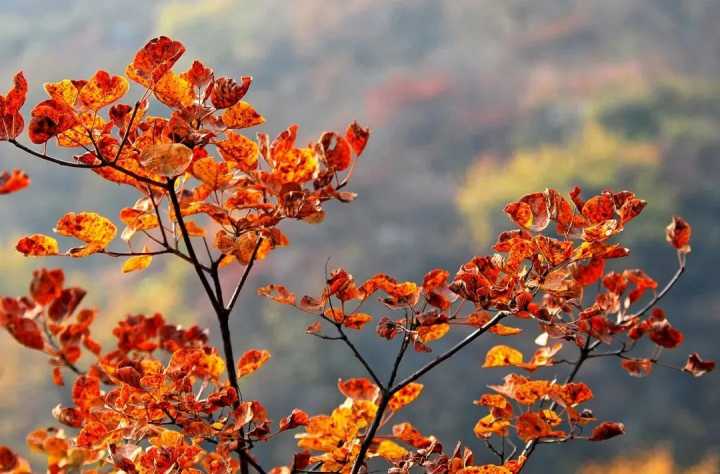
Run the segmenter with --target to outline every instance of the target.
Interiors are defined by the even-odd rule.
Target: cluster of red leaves
[[[175,73],[172,68],[185,51],[183,44],[160,36],[140,50],[126,70],[126,76],[146,89],[133,106],[117,102],[129,91],[128,79],[99,70],[88,80],[64,80],[44,85],[49,98],[32,108],[28,132],[32,143],[45,144],[54,137],[60,147],[79,149],[74,166],[87,167],[110,182],[137,188],[141,195],[135,204],[122,210],[119,217],[126,227],[121,236],[129,244],[134,234],[162,230],[164,220],[176,227],[179,213],[185,218],[206,217],[212,224],[215,248],[225,256],[223,264],[236,260],[246,265],[255,255],[260,260],[273,248],[287,245],[289,239],[276,227],[282,220],[290,218],[312,223],[321,222],[324,217],[323,202],[331,200],[350,202],[356,195],[342,190],[347,184],[357,158],[366,147],[369,131],[352,122],[344,133],[326,132],[307,146],[297,146],[298,125],[292,125],[272,140],[264,133],[257,134],[257,140],[249,139],[238,131],[260,125],[266,120],[244,98],[252,82],[249,76],[241,77],[238,82],[228,76],[216,77],[213,70],[197,60],[183,73]],[[67,251],[67,255],[80,257],[104,251],[117,234],[116,227],[110,220],[93,212],[79,212],[63,215],[55,229],[58,234],[79,239],[87,245]],[[13,127],[1,139],[15,141],[24,126],[20,110],[28,87],[20,72],[14,88],[5,101],[4,123]],[[53,255],[61,253],[54,238],[39,233],[24,238],[16,248],[26,255]],[[151,96],[170,109],[169,118],[148,115]],[[3,190],[16,190],[27,184],[20,174],[0,181]],[[192,237],[205,237],[206,228],[187,218],[184,224]],[[146,258],[128,265],[127,271],[145,268],[151,262]]]
[[[45,352],[50,356],[50,362],[53,367],[53,378],[56,384],[63,385],[61,367],[73,367],[82,355],[83,348],[96,355],[100,353],[101,347],[91,336],[90,327],[96,316],[96,311],[92,309],[77,309],[85,295],[85,290],[76,287],[64,288],[64,273],[58,269],[53,270],[41,269],[34,272],[30,287],[29,295],[19,298],[3,297],[0,301],[0,324],[21,344],[32,349]]]
[[[7,96],[0,96],[0,137],[33,156],[65,166],[90,170],[110,182],[135,189],[140,198],[118,214],[129,253],[107,250],[119,231],[111,220],[92,211],[68,212],[57,221],[55,232],[83,243],[62,253],[77,258],[99,253],[125,258],[123,272],[147,269],[154,255],[172,254],[192,263],[220,322],[225,358],[219,356],[200,327],[183,328],[167,323],[162,316],[129,315],[114,328],[115,347],[106,353],[90,334],[96,311],[78,308],[86,292],[78,288],[65,288],[62,270],[35,271],[29,297],[0,299],[0,324],[22,345],[49,354],[55,383],[64,385],[63,367],[75,373],[70,406],[57,405],[52,415],[74,435],[53,428],[36,430],[27,437],[32,450],[46,454],[50,472],[208,473],[248,473],[248,465],[265,474],[250,450],[287,430],[305,427],[297,436],[299,449],[288,465],[274,468],[271,474],[318,470],[357,474],[371,457],[385,460],[394,474],[407,473],[416,466],[434,474],[457,473],[516,474],[522,470],[536,443],[606,440],[625,432],[622,423],[600,422],[586,435],[582,429],[596,419],[585,405],[593,397],[590,387],[573,380],[581,365],[592,357],[617,357],[630,376],[648,376],[664,349],[677,348],[684,337],[656,305],[683,272],[692,234],[690,224],[675,216],[665,235],[678,254],[679,270],[664,289],[641,270],[606,271],[607,262],[627,256],[630,250],[613,241],[647,204],[632,193],[605,191],[586,199],[577,187],[566,197],[552,189],[524,196],[504,208],[518,229],[500,233],[491,255],[475,256],[454,273],[434,268],[420,282],[400,281],[382,272],[359,284],[342,268],[328,275],[321,295],[298,298],[281,284],[260,288],[257,293],[314,315],[306,332],[321,339],[343,341],[372,377],[341,380],[337,387],[347,399],[329,414],[311,416],[296,408],[274,428],[261,402],[242,399],[237,379],[251,375],[271,359],[268,350],[251,349],[233,361],[228,319],[254,261],[289,242],[277,225],[289,218],[317,224],[324,219],[326,201],[352,202],[355,195],[344,190],[370,133],[354,122],[343,133],[327,132],[306,146],[297,145],[298,125],[292,125],[272,140],[263,132],[254,141],[237,131],[263,124],[264,118],[244,99],[253,79],[221,77],[197,59],[184,73],[172,69],[185,51],[183,44],[163,36],[148,42],[127,66],[124,77],[100,70],[87,80],[66,80],[44,84],[48,97],[32,109],[28,126],[29,140],[46,148],[42,153],[20,144],[27,83],[20,72]],[[472,452],[459,446],[447,454],[439,441],[406,422],[393,425],[389,433],[380,434],[395,413],[416,400],[424,388],[417,380],[486,332],[510,338],[526,331],[521,325],[538,327],[537,348],[529,358],[508,344],[498,344],[487,350],[482,368],[512,367],[531,372],[547,370],[565,361],[575,367],[565,382],[510,374],[474,403],[489,409],[473,430],[500,457],[498,464],[476,465]],[[345,331],[360,331],[376,318],[362,308],[374,295],[394,317],[381,315],[375,326],[378,338],[401,342],[389,380],[383,383]],[[411,345],[419,355],[432,351],[435,342],[468,328],[473,332],[406,378],[397,378],[400,363]],[[32,257],[62,254],[54,237],[36,233],[18,241],[17,250]],[[246,268],[229,303],[223,299],[219,268],[236,261]],[[0,472],[29,473],[28,462],[0,445]],[[23,171],[0,174],[0,195],[16,191],[30,183]],[[715,363],[692,353],[681,370],[698,377],[714,369]],[[492,447],[493,437],[521,440],[526,448],[508,456]],[[78,151],[71,163],[47,155],[48,141]],[[117,102],[129,92],[129,78],[145,90],[132,106]],[[152,97],[169,108],[168,117],[148,115]],[[210,263],[204,264],[194,251],[192,238],[203,239]],[[653,350],[647,358],[627,355],[644,342]],[[558,357],[574,346],[580,353],[576,362]],[[144,237],[142,252],[133,251],[137,236]],[[205,237],[212,232],[216,255]],[[512,327],[499,322],[514,317]],[[88,370],[78,368],[89,357]]]
[[[89,327],[97,313],[93,310],[77,309],[85,294],[81,288],[63,288],[64,276],[62,270],[41,270],[35,272],[28,297],[2,299],[0,318],[3,327],[24,346],[46,352],[50,357],[55,382],[63,386],[62,368],[72,369],[76,376],[71,391],[72,406],[55,406],[52,414],[65,429],[78,430],[74,437],[59,429],[40,429],[30,434],[27,441],[32,450],[46,454],[50,472],[96,472],[94,467],[110,466],[128,473],[155,473],[177,468],[187,473],[198,472],[226,473],[237,471],[239,463],[230,456],[241,444],[267,440],[275,434],[307,424],[308,418],[300,409],[283,419],[274,434],[266,410],[259,401],[240,401],[237,392],[224,381],[225,362],[208,343],[207,333],[196,326],[185,328],[168,324],[162,316],[132,315],[119,322],[112,332],[116,342],[114,349],[103,353],[99,344],[90,337]],[[248,376],[261,367],[270,357],[269,352],[253,349],[242,355],[237,364],[240,377]],[[24,472],[27,464],[3,447],[0,453],[5,471]],[[86,372],[76,366],[81,357],[81,345],[88,349],[91,361]],[[206,450],[208,442],[214,447],[210,452]]]
[[[641,270],[606,271],[607,261],[628,256],[629,250],[612,240],[647,204],[630,192],[604,192],[583,200],[579,187],[572,190],[569,200],[553,189],[531,194],[505,206],[506,213],[521,229],[500,233],[492,255],[473,257],[452,276],[442,268],[428,272],[421,283],[398,281],[382,273],[358,284],[344,268],[330,273],[321,295],[297,297],[282,285],[272,284],[259,289],[258,293],[283,304],[291,305],[316,317],[306,332],[323,339],[344,339],[344,329],[360,330],[374,318],[361,309],[376,292],[383,293],[379,300],[387,309],[401,313],[399,318],[383,316],[377,321],[376,334],[384,339],[407,338],[417,352],[432,352],[431,343],[449,335],[451,327],[480,329],[489,324],[489,332],[506,337],[518,335],[523,329],[498,323],[492,316],[536,321],[539,334],[535,342],[540,346],[527,361],[522,352],[503,343],[489,348],[482,367],[515,367],[531,372],[556,365],[556,357],[567,343],[584,351],[601,346],[621,346],[609,355],[618,355],[622,367],[634,376],[646,376],[660,357],[658,349],[648,358],[633,358],[626,355],[645,337],[658,348],[674,349],[684,340],[681,332],[671,325],[662,309],[653,306],[661,296],[656,282]],[[510,437],[510,427],[522,442],[562,442],[574,439],[602,440],[623,433],[622,424],[601,422],[588,437],[581,434],[583,426],[596,420],[589,409],[578,411],[577,406],[592,399],[591,389],[581,382],[560,384],[547,379],[533,380],[510,373],[502,386],[492,386],[498,394],[486,395],[475,403],[489,407],[490,413],[476,423],[475,432],[479,438]],[[352,465],[363,436],[353,432],[343,442],[344,450],[312,458],[329,470],[345,471]],[[422,449],[397,461],[396,468],[404,472],[417,462],[436,473],[437,462],[454,463],[437,445],[432,453]],[[682,271],[689,246],[690,226],[678,216],[667,229],[667,240],[678,252]],[[714,367],[714,363],[691,355],[683,370],[699,377]],[[514,472],[522,468],[523,456],[485,472]],[[335,327],[341,336],[331,336],[322,326]],[[325,451],[321,446],[300,442],[301,447]],[[555,234],[542,232],[555,222]],[[384,437],[372,442],[369,456]],[[636,309],[638,303],[649,300],[644,308]],[[513,402],[524,406],[522,410],[513,409]]]

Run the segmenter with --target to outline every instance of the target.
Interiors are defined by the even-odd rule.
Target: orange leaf
[[[328,168],[337,171],[341,171],[347,169],[352,162],[352,154],[351,147],[347,140],[343,137],[334,132],[325,132],[321,137],[319,142],[323,152]]]
[[[353,313],[345,316],[342,321],[343,326],[352,329],[360,330],[368,323],[373,319],[371,315],[364,313],[359,312],[357,313]]]
[[[392,432],[394,437],[413,446],[413,447],[421,449],[429,446],[432,442],[432,440],[422,435],[420,431],[416,429],[413,425],[407,422],[405,422],[393,426]]]
[[[502,367],[521,364],[523,361],[523,354],[519,351],[511,347],[504,345],[496,345],[487,352],[482,368]]]
[[[217,142],[215,144],[224,160],[233,162],[238,164],[243,171],[248,172],[254,170],[257,166],[259,150],[257,143],[240,134],[230,131],[226,131],[226,140]]]
[[[284,304],[295,304],[295,295],[291,292],[285,287],[281,285],[274,284],[270,284],[263,287],[257,289],[257,295],[268,297],[279,303]]]
[[[78,97],[80,102],[92,110],[96,111],[120,99],[128,91],[128,82],[123,76],[112,76],[105,71],[99,69],[92,77],[81,89]]]
[[[54,83],[49,82],[44,84],[44,89],[50,98],[64,103],[70,107],[74,107],[77,101],[79,94],[79,90],[74,81],[69,79],[65,79]]]
[[[172,108],[190,107],[195,101],[195,94],[192,83],[184,76],[175,74],[173,71],[167,71],[157,83],[153,89],[155,96],[159,101]]]
[[[58,242],[52,237],[42,234],[34,234],[21,238],[17,243],[16,248],[18,251],[26,256],[45,256],[58,255],[59,251]]]
[[[32,349],[41,350],[44,348],[44,340],[40,328],[34,320],[23,317],[18,317],[13,319],[6,324],[6,327],[13,337],[23,345]]]
[[[337,385],[340,392],[347,397],[356,400],[362,400],[375,401],[379,395],[380,391],[378,386],[366,378],[353,378],[344,380],[339,379]]]
[[[270,351],[265,350],[252,349],[245,352],[241,357],[238,363],[238,377],[244,377],[253,373],[265,364],[271,357]]]
[[[582,215],[588,219],[590,223],[595,224],[601,223],[612,219],[615,213],[615,205],[611,194],[606,192],[600,195],[595,196],[587,200],[582,207]]]
[[[43,268],[33,272],[33,278],[30,287],[30,295],[35,302],[43,306],[47,305],[59,298],[62,292],[64,283],[64,272],[60,269],[56,269],[50,270]]]
[[[510,427],[510,421],[506,419],[496,417],[492,414],[488,414],[476,423],[473,429],[474,434],[479,438],[483,439],[485,438],[489,438],[494,434],[500,436],[507,436],[509,425]]]
[[[411,403],[420,396],[423,389],[423,385],[419,383],[410,383],[401,389],[393,395],[389,402],[388,407],[391,411],[397,411]]]
[[[0,195],[13,193],[22,190],[30,184],[30,179],[26,173],[20,170],[16,169],[10,173],[3,171],[0,175]]]
[[[94,139],[97,143],[101,136],[106,123],[102,117],[94,112],[88,111],[80,113],[78,123],[69,129],[57,134],[58,144],[59,146],[71,148],[92,144]]]
[[[114,238],[117,232],[115,225],[107,218],[94,212],[81,212],[77,213],[71,212],[64,215],[56,224],[54,231],[61,235],[65,236],[74,237],[86,243],[95,251],[104,249]]]
[[[526,412],[519,417],[516,426],[519,437],[525,442],[536,439],[549,437],[553,438],[562,437],[566,434],[561,431],[554,431],[551,426],[540,413],[534,412]]]
[[[434,324],[429,326],[420,326],[418,329],[418,337],[421,342],[426,343],[434,341],[440,339],[446,335],[450,329],[450,325],[447,323],[442,323],[438,324]]]
[[[293,409],[291,413],[288,417],[282,418],[279,423],[279,432],[280,432],[295,428],[299,426],[306,426],[309,422],[309,417],[307,413],[299,409]]]
[[[140,162],[149,173],[156,174],[168,177],[178,176],[185,172],[192,160],[193,154],[192,150],[183,144],[177,143],[160,143],[151,145],[144,149],[140,157]]]
[[[264,117],[257,112],[249,103],[243,101],[239,101],[223,113],[222,118],[223,123],[230,129],[241,129],[256,126],[264,123],[265,121]]]

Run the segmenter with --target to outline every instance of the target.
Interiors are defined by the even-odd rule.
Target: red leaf
[[[309,422],[309,417],[307,413],[299,409],[293,409],[291,413],[288,417],[282,418],[279,423],[279,430],[280,432],[295,428],[299,426],[306,426]]]
[[[685,254],[691,252],[690,241],[692,233],[692,227],[682,217],[674,216],[672,222],[666,227],[666,240],[681,253]]]
[[[0,195],[13,193],[23,189],[29,185],[31,181],[28,175],[22,170],[14,169],[11,174],[4,170],[0,176]]]
[[[589,439],[591,441],[601,441],[605,440],[621,435],[625,433],[624,425],[622,423],[612,422],[604,422],[593,429],[592,433]]]
[[[179,42],[173,40],[165,36],[161,36],[152,39],[140,50],[137,52],[133,61],[126,70],[127,76],[145,86],[149,86],[155,83],[168,71],[169,71],[185,51],[185,47]]]
[[[716,363],[713,361],[707,360],[703,360],[697,352],[689,355],[688,359],[685,365],[682,370],[689,373],[695,377],[700,377],[711,371],[715,369]]]

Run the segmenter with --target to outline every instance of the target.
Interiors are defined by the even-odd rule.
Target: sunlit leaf
[[[183,144],[177,143],[159,143],[157,144],[148,146],[143,152],[140,158],[140,162],[145,168],[150,173],[168,177],[178,176],[185,172],[192,160],[193,154],[192,150]]]
[[[504,345],[498,345],[493,347],[487,352],[483,366],[483,368],[501,367],[520,364],[523,362],[523,354],[519,351],[511,347]]]
[[[28,186],[31,182],[29,176],[23,171],[16,169],[11,172],[3,171],[0,175],[0,195],[13,193],[21,190]]]
[[[94,252],[104,249],[114,238],[117,232],[117,228],[109,219],[94,212],[78,212],[80,213],[69,212],[59,219],[54,229],[54,231],[61,235],[76,238],[88,244],[87,248]]]
[[[27,256],[45,256],[58,255],[59,251],[58,241],[52,237],[42,234],[34,234],[21,238],[17,243],[16,248],[19,252]]]
[[[375,454],[391,462],[395,462],[400,460],[405,457],[409,453],[406,449],[395,443],[389,440],[382,440],[379,444],[375,450]]]
[[[413,382],[405,386],[393,395],[388,404],[388,408],[392,411],[396,411],[408,405],[418,398],[423,390],[423,384]]]
[[[232,129],[241,129],[256,126],[264,123],[265,121],[264,117],[257,112],[251,105],[243,101],[239,101],[223,113],[222,120],[226,127]]]
[[[122,270],[123,273],[127,273],[135,271],[142,271],[149,267],[152,262],[153,256],[151,255],[137,255],[129,258],[123,263]]]
[[[249,172],[255,169],[257,165],[259,151],[257,143],[247,138],[240,134],[230,131],[226,131],[226,139],[215,143],[223,159],[237,163],[243,171]]]
[[[247,351],[243,354],[238,362],[238,377],[244,377],[251,374],[256,371],[266,363],[271,357],[270,351],[264,350],[252,349]]]
[[[140,50],[136,54],[133,61],[126,69],[126,74],[132,79],[144,86],[148,87],[159,81],[164,74],[169,71],[185,51],[185,47],[179,42],[173,40],[165,36],[160,36],[151,40]]]
[[[99,69],[92,77],[82,88],[79,93],[79,101],[92,110],[96,111],[116,101],[126,94],[128,87],[128,82],[123,76],[112,76],[105,71]]]

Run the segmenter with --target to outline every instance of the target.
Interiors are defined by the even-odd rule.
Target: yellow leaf
[[[79,94],[79,91],[70,79],[65,79],[61,81],[53,83],[44,83],[44,89],[52,99],[63,102],[69,106],[73,107],[75,104]]]
[[[135,271],[140,271],[144,270],[149,267],[153,259],[152,255],[137,255],[129,258],[125,261],[122,267],[122,272],[127,273]]]
[[[192,85],[189,80],[182,75],[178,75],[171,71],[167,71],[157,83],[154,88],[154,92],[157,99],[166,105],[173,108],[187,107],[193,104],[195,100],[195,96]]]
[[[395,462],[400,460],[408,454],[408,451],[404,448],[390,440],[382,440],[379,444],[375,452],[376,455],[381,457],[391,462]]]
[[[57,223],[54,231],[63,236],[74,237],[90,245],[87,247],[93,247],[95,251],[104,249],[114,238],[117,232],[115,225],[107,218],[94,212],[81,212],[77,213],[71,212],[64,215]]]
[[[502,367],[512,365],[521,364],[523,361],[523,354],[519,351],[506,345],[496,345],[487,352],[483,368]]]

